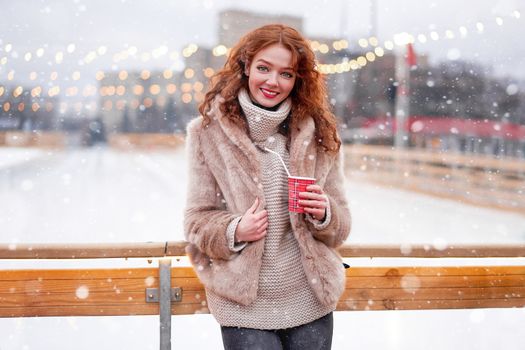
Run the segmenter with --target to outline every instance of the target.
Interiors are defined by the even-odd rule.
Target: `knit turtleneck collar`
[[[279,126],[286,118],[290,112],[291,108],[291,102],[290,97],[283,101],[276,111],[270,111],[255,105],[251,100],[248,93],[245,89],[241,89],[239,93],[238,100],[247,120],[251,137],[254,142],[264,142],[271,136],[278,132]]]

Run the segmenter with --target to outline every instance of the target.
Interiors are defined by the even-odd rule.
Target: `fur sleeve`
[[[343,148],[342,146],[329,172],[323,189],[328,198],[331,214],[330,222],[327,226],[320,229],[316,228],[314,224],[308,221],[306,221],[314,237],[329,246],[334,248],[340,246],[347,238],[350,232],[351,226],[351,218],[345,191],[345,181],[343,171],[343,159],[344,157]]]
[[[207,165],[201,147],[202,118],[198,118],[188,125],[186,144],[186,152],[189,173],[188,180],[187,199],[184,217],[184,231],[186,240],[197,247],[203,253],[213,259],[228,259],[235,253],[230,250],[226,233],[228,225],[236,217],[225,209],[225,205],[221,202],[222,198],[220,190],[214,177]]]

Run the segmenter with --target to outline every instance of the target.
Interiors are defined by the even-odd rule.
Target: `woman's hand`
[[[327,202],[327,198],[324,194],[322,188],[318,185],[308,185],[305,189],[309,192],[300,192],[298,197],[302,199],[298,203],[305,208],[303,210],[317,220],[322,221],[324,220],[326,214]]]
[[[235,233],[235,242],[249,242],[256,241],[262,238],[266,235],[267,231],[268,223],[268,214],[266,210],[262,210],[256,214],[256,211],[259,205],[259,201],[258,196],[252,205],[245,213],[242,217],[237,226]]]

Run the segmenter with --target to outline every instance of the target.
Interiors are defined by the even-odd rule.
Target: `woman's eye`
[[[268,71],[268,67],[264,66],[257,66],[257,70],[261,71],[266,72]]]
[[[293,75],[292,74],[287,72],[283,72],[282,75],[283,76],[286,78],[291,79],[289,78],[293,78]]]

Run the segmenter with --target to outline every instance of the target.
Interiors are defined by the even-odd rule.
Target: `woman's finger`
[[[326,201],[310,200],[301,200],[300,199],[299,204],[304,207],[315,208],[323,208],[323,209],[327,207]]]
[[[323,193],[322,188],[318,185],[314,184],[312,185],[308,185],[306,188],[307,191],[312,192],[318,193],[321,194]]]
[[[256,210],[259,204],[259,199],[257,196],[254,202],[250,208],[249,208],[247,212],[251,213],[255,213]]]

